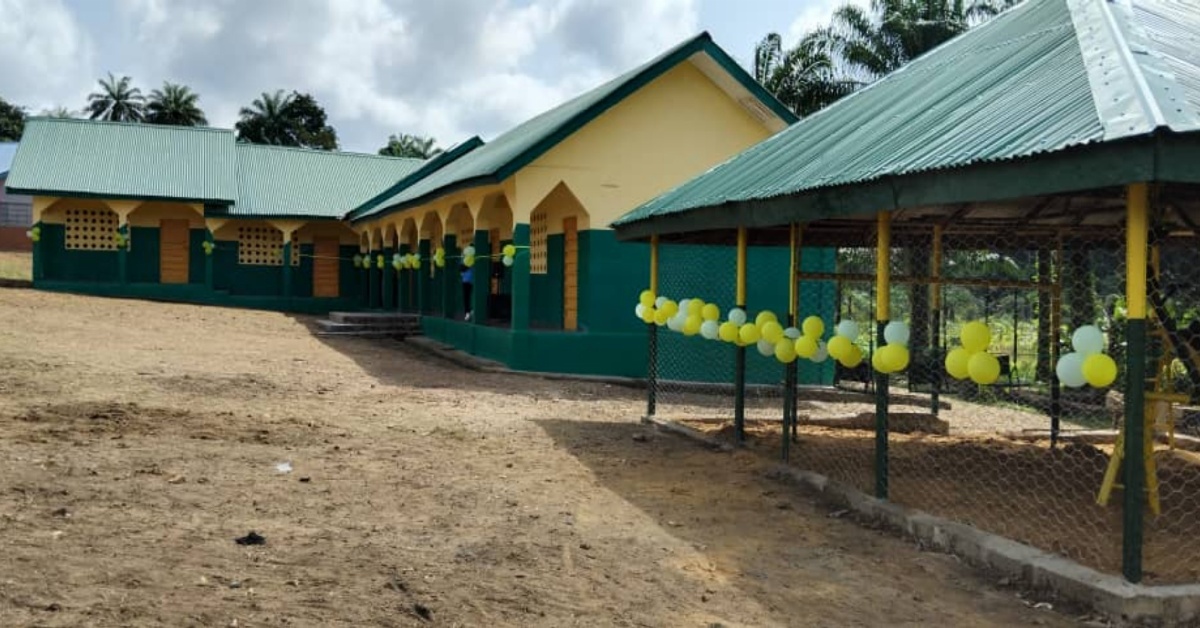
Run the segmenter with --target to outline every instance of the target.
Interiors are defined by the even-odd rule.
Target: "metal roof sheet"
[[[342,218],[347,212],[421,167],[424,160],[240,143],[236,147],[238,197],[227,215],[233,216]]]
[[[1200,130],[1200,48],[1195,41],[1200,31],[1200,13],[1194,5],[1171,0],[1028,0],[992,20],[948,42],[861,91],[851,95],[619,218],[613,225],[617,229],[654,220],[656,226],[636,230],[663,233],[690,230],[685,221],[689,211],[728,208],[731,213],[746,203],[797,199],[816,191],[983,163],[1016,159],[1155,132],[1159,127],[1181,132]],[[810,218],[880,210],[847,204],[823,208]]]
[[[5,186],[15,192],[29,194],[90,196],[181,200],[229,203],[236,199],[235,161],[232,131],[200,127],[181,127],[33,117],[28,120]]]
[[[712,40],[708,33],[702,33],[650,61],[521,124],[406,188],[355,213],[357,219],[366,218],[385,210],[410,207],[454,190],[481,184],[498,183],[551,148],[571,133],[585,125],[635,91],[695,54],[707,54],[738,83],[747,90],[774,116],[788,125],[796,120],[795,115],[758,84]]]

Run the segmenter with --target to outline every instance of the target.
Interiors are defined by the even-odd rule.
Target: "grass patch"
[[[17,280],[32,280],[32,257],[30,253],[24,252],[0,252],[0,279]]]

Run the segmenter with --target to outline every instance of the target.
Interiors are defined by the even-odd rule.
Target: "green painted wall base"
[[[34,281],[34,288],[42,290],[96,296],[140,299],[158,301],[188,303],[309,314],[324,314],[336,310],[360,310],[357,298],[327,298],[236,295],[223,291],[206,289],[202,284],[169,285],[150,283],[130,283],[126,284],[49,281]]]

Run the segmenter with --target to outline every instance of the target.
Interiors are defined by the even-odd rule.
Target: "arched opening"
[[[399,297],[401,310],[407,312],[417,312],[417,271],[405,268],[399,274]],[[414,254],[418,252],[419,242],[419,231],[416,221],[412,216],[403,220],[399,229],[400,253],[404,255]]]
[[[566,184],[559,182],[531,212],[530,223],[531,325],[574,331],[579,328],[580,296],[580,233],[590,228],[590,215]]]
[[[475,229],[487,232],[486,249],[477,250],[477,260],[474,276],[476,289],[487,289],[487,307],[485,313],[475,312],[475,316],[484,316],[483,322],[499,325],[507,325],[512,321],[512,296],[511,274],[501,262],[501,253],[503,246],[512,242],[514,225],[513,212],[507,199],[501,192],[485,198],[476,221]]]
[[[309,296],[307,291],[311,289],[311,297],[332,298],[353,293],[354,285],[352,281],[358,269],[353,267],[353,258],[358,247],[359,235],[340,221],[324,220],[310,222],[297,230],[294,242],[297,249],[293,253],[299,261],[300,268],[295,284],[295,296]]]
[[[447,218],[446,234],[454,236],[454,250],[446,253],[451,258],[447,261],[448,273],[457,273],[456,289],[451,289],[448,300],[450,308],[446,315],[465,319],[472,308],[471,299],[473,293],[475,269],[464,266],[461,252],[468,246],[473,245],[475,229],[475,222],[467,205],[459,203],[451,209]]]
[[[420,231],[420,247],[421,267],[418,273],[423,283],[419,288],[424,298],[422,302],[422,314],[441,315],[446,311],[443,302],[444,290],[443,281],[438,281],[442,276],[441,271],[434,262],[434,254],[443,244],[444,226],[440,217],[437,212],[432,210],[425,213],[421,220]]]

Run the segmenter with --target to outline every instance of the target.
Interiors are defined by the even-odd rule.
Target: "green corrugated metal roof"
[[[980,179],[956,178],[951,169],[1045,156],[1077,147],[1104,144],[1104,151],[1093,151],[1112,170],[1129,163],[1129,174],[1144,174],[1154,145],[1138,141],[1165,129],[1183,134],[1200,131],[1200,13],[1192,4],[1169,0],[1030,0],[930,52],[887,77],[817,113],[623,216],[613,224],[623,238],[744,225],[760,226],[876,211],[933,197],[948,203],[978,199]],[[1124,158],[1109,151],[1136,144],[1146,154]],[[1070,188],[1072,180],[1038,181],[1039,189]],[[1021,176],[1007,175],[1017,192]]]
[[[229,203],[236,199],[235,160],[232,130],[116,123],[34,117],[28,120],[7,181],[7,188],[16,193],[181,200]]]
[[[711,39],[708,33],[702,33],[645,64],[521,124],[488,143],[393,195],[355,213],[357,219],[367,218],[389,210],[398,210],[417,205],[457,189],[502,181],[635,91],[695,54],[706,53],[788,125],[796,120],[796,116],[757,83]]]
[[[342,218],[347,212],[421,167],[423,160],[353,153],[335,152],[240,143],[236,145],[238,198],[227,214],[233,216]]]

